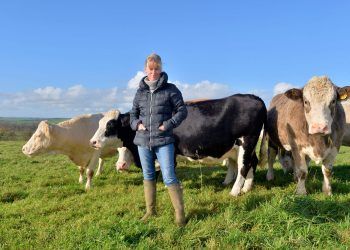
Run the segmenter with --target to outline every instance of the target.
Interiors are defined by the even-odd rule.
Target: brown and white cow
[[[340,103],[344,110],[345,114],[346,123],[345,124],[343,140],[341,145],[346,146],[350,146],[350,99],[345,99],[340,102]],[[279,147],[278,153],[278,157],[284,173],[291,172],[293,172],[294,168],[294,162],[292,157],[291,152],[285,151],[284,149],[280,148]],[[274,177],[272,168],[268,173],[267,178],[268,180],[272,180]],[[307,163],[308,163],[310,159],[308,157],[307,159]]]
[[[79,168],[80,172],[79,182],[82,183],[84,170],[86,169],[87,179],[85,188],[88,189],[91,187],[91,180],[98,161],[99,161],[99,167],[96,174],[99,174],[102,170],[103,162],[103,158],[110,157],[116,154],[119,145],[117,141],[112,145],[108,145],[102,149],[96,150],[90,146],[89,141],[92,136],[98,128],[99,120],[105,115],[101,114],[90,114],[88,115],[82,115],[60,123],[56,125],[50,124],[46,121],[40,122],[37,129],[22,149],[23,153],[29,156],[34,156],[46,153],[55,153],[67,155]]]
[[[313,160],[317,163],[322,163],[322,170],[324,177],[323,188],[323,192],[328,195],[332,194],[330,181],[333,164],[342,142],[345,124],[345,116],[343,108],[340,103],[340,99],[346,99],[348,94],[349,87],[339,88],[335,86],[329,78],[325,76],[311,78],[303,89],[291,89],[282,94],[276,95],[272,100],[268,111],[266,129],[268,136],[264,135],[263,142],[268,138],[268,167],[267,179],[273,179],[273,164],[278,151],[281,155],[281,159],[288,159],[288,164],[294,168],[295,178],[298,180],[296,194],[306,194],[305,182],[308,171],[308,160]],[[265,155],[264,146],[261,150],[261,155],[260,159],[266,159]]]
[[[350,99],[349,99],[342,101],[341,104],[344,110],[345,114],[346,121],[344,135],[342,143],[342,145],[346,146],[350,146]]]

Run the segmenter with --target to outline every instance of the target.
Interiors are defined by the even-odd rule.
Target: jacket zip
[[[152,122],[151,124],[152,118],[152,98],[154,90],[153,92],[149,91],[151,92],[150,105],[150,136],[149,147],[151,150],[151,139],[152,137],[151,138],[152,128]]]
[[[155,91],[160,87],[158,87],[152,92],[153,91],[149,91],[151,92],[150,105],[150,138],[149,147],[151,150],[151,145],[152,143],[151,144],[152,136],[151,137],[152,130],[152,122],[151,124],[152,118],[152,105],[153,93],[155,93]]]

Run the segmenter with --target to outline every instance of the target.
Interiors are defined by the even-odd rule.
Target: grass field
[[[24,118],[0,117],[0,141],[19,141],[28,140],[36,129],[39,122],[46,119],[49,123],[56,124],[62,121],[67,120],[66,118],[51,118],[47,119],[43,118]]]
[[[20,141],[14,142],[0,142],[0,249],[81,249],[96,248],[113,249],[142,248],[161,249],[167,248],[256,249],[320,248],[329,249],[350,249],[350,159],[350,148],[343,147],[337,158],[332,182],[333,196],[327,197],[321,192],[323,179],[320,166],[311,165],[307,182],[308,196],[294,196],[295,185],[291,174],[284,175],[277,163],[276,180],[269,184],[265,179],[266,169],[257,169],[254,189],[250,193],[235,198],[228,195],[232,186],[227,187],[221,186],[226,170],[222,167],[180,162],[177,172],[184,186],[185,205],[189,221],[185,228],[177,228],[173,223],[173,211],[167,192],[162,183],[158,183],[157,204],[158,216],[148,223],[139,222],[145,209],[143,194],[142,177],[140,170],[134,168],[128,173],[117,173],[113,167],[115,159],[109,159],[105,165],[105,170],[101,177],[94,178],[92,191],[84,192],[84,185],[78,183],[78,170],[66,157],[49,155],[35,158],[28,158],[21,153],[21,146],[25,143]]]

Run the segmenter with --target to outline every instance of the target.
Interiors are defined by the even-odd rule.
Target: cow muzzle
[[[25,144],[22,148],[23,155],[24,154],[27,156],[32,157],[34,154],[33,150],[30,150],[30,148],[28,148]]]
[[[127,170],[128,168],[126,161],[121,161],[123,162],[117,162],[116,165],[116,169],[118,172]]]
[[[95,140],[90,140],[90,146],[96,149],[100,149],[101,147],[101,143],[99,141]]]
[[[316,134],[327,135],[331,133],[331,129],[328,125],[319,123],[314,123],[310,126],[309,130],[309,134]]]

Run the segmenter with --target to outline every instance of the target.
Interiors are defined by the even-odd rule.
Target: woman
[[[181,93],[174,84],[168,83],[168,77],[166,73],[162,71],[162,64],[160,56],[153,53],[146,58],[145,65],[146,76],[141,80],[133,102],[133,107],[130,113],[131,124],[131,128],[137,131],[134,142],[137,145],[142,167],[144,179],[144,190],[146,206],[146,213],[141,220],[146,221],[152,216],[156,214],[156,180],[154,160],[156,155],[159,162],[162,173],[164,184],[167,186],[172,204],[175,210],[175,221],[177,225],[182,226],[186,224],[184,209],[183,192],[175,173],[174,158],[174,143],[173,128],[177,127],[187,116],[187,110],[182,97]]]

